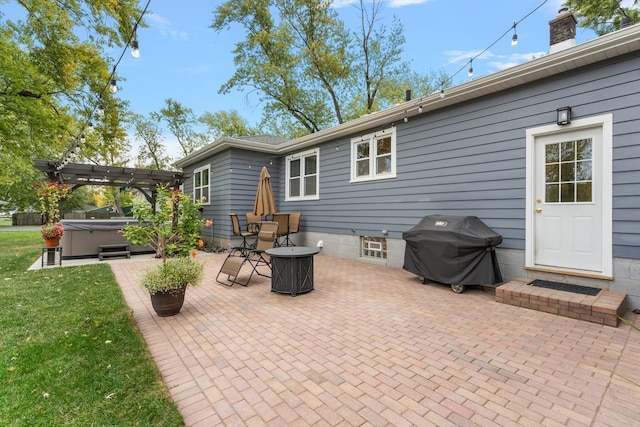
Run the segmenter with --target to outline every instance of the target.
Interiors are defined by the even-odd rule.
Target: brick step
[[[496,301],[498,302],[558,315],[616,327],[619,323],[619,317],[623,317],[627,308],[627,294],[602,289],[596,296],[585,295],[551,289],[542,288],[528,285],[533,279],[519,278],[496,288]]]

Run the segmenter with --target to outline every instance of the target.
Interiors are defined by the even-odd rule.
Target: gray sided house
[[[271,174],[278,211],[302,211],[300,231],[293,239],[298,245],[315,246],[321,241],[323,254],[402,267],[405,245],[401,235],[429,214],[476,216],[505,238],[497,251],[504,281],[520,277],[561,280],[628,293],[630,308],[640,308],[640,26],[628,27],[580,45],[564,41],[565,46],[530,62],[447,89],[443,97],[437,92],[299,139],[286,141],[261,137],[219,139],[175,164],[195,176],[185,184],[185,191],[208,197],[202,216],[214,220],[216,243],[227,248],[233,238],[229,212],[243,214],[252,210],[260,169],[265,165]],[[558,124],[558,108],[570,107],[569,122]]]

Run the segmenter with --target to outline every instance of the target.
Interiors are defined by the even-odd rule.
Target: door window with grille
[[[547,144],[545,148],[545,203],[588,203],[593,202],[593,173],[592,138]]]

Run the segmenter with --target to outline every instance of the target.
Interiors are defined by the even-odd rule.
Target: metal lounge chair
[[[251,249],[249,253],[248,260],[252,264],[254,272],[265,277],[270,277],[270,275],[266,275],[259,272],[257,269],[260,265],[266,265],[271,269],[270,255],[266,254],[266,250],[274,247],[277,242],[277,235],[279,226],[278,222],[266,221],[261,223],[261,227],[258,234],[258,238],[255,249]]]
[[[270,257],[265,253],[266,249],[272,248],[276,240],[277,228],[277,223],[271,222],[263,222],[261,226],[261,230],[258,234],[257,242],[255,248],[247,248],[243,250],[231,250],[216,277],[216,281],[221,284],[229,287],[236,283],[246,287],[254,273],[266,277],[271,277],[258,271],[258,266],[265,265],[271,268]],[[251,265],[251,270],[244,281],[241,275],[241,271],[243,267],[247,263]],[[226,279],[223,278],[226,274]]]

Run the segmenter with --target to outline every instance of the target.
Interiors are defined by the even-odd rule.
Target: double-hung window
[[[207,166],[200,168],[194,170],[193,179],[193,189],[194,199],[197,200],[202,201],[202,204],[208,205],[210,200],[210,168],[207,164]]]
[[[319,161],[319,154],[317,149],[295,154],[287,157],[286,162],[287,171],[286,178],[286,200],[314,200],[319,198],[319,173],[318,169]]]
[[[365,181],[390,178],[396,177],[396,136],[395,127],[394,127],[359,137],[351,139],[351,182]]]

